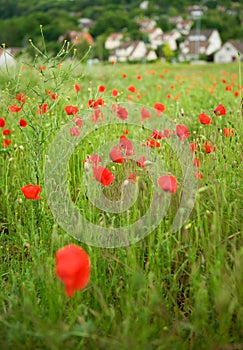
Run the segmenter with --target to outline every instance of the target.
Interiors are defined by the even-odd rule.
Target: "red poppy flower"
[[[48,108],[48,104],[46,103],[43,104],[38,107],[37,113],[41,115],[45,114],[47,112]]]
[[[119,148],[120,147],[114,146],[110,152],[109,154],[112,161],[118,163],[118,164],[122,164],[124,162],[124,158],[122,153]]]
[[[198,145],[197,144],[193,142],[193,143],[190,144],[190,147],[192,151],[193,152],[198,149]]]
[[[120,141],[119,145],[124,151],[127,156],[133,155],[135,153],[133,147],[132,143],[126,136],[122,135],[121,137],[120,135]]]
[[[115,112],[117,117],[122,120],[126,120],[128,117],[128,111],[126,110],[127,109],[121,106],[117,106]]]
[[[159,142],[158,142],[154,139],[147,139],[146,142],[146,146],[152,148],[159,148],[161,146]]]
[[[144,156],[140,156],[136,163],[137,165],[143,169],[145,169],[146,166],[145,161],[146,163],[146,158]]]
[[[136,91],[136,90],[135,86],[131,85],[126,89],[129,91],[135,93]]]
[[[70,115],[78,113],[78,108],[77,106],[73,106],[69,105],[65,107],[65,112],[69,115]]]
[[[73,120],[78,128],[82,128],[82,123],[83,125],[82,118],[77,115],[75,115],[73,119]]]
[[[21,188],[22,193],[24,194],[25,198],[35,200],[41,199],[39,198],[42,198],[37,195],[41,192],[41,187],[37,185],[34,185],[30,184]]]
[[[80,129],[75,127],[71,127],[70,130],[70,135],[76,137],[80,136],[81,132],[80,134]]]
[[[176,125],[176,135],[178,136],[180,140],[184,140],[190,136],[190,131],[189,133],[188,128],[182,125]]]
[[[200,171],[196,171],[194,175],[196,179],[197,178],[201,180],[203,177],[202,173]]]
[[[212,124],[212,122],[211,118],[207,115],[203,113],[202,113],[198,115],[199,120],[201,124],[207,125],[208,124]]]
[[[207,141],[206,141],[204,145],[204,146],[206,153],[210,153],[216,151],[216,146],[209,145],[211,144]]]
[[[104,85],[100,85],[98,89],[99,92],[101,93],[105,92],[106,88]]]
[[[112,91],[112,95],[113,97],[117,97],[119,94],[118,90],[117,89],[113,89]]]
[[[199,158],[194,158],[193,163],[193,164],[195,167],[199,167],[200,166],[200,162]]]
[[[10,129],[6,129],[2,131],[2,135],[7,136],[5,135],[10,135],[11,134],[11,130]]]
[[[136,173],[131,173],[128,178],[128,180],[134,184],[136,184],[138,181]]]
[[[23,119],[20,119],[19,123],[20,127],[26,127],[27,126],[27,122]]]
[[[127,76],[126,72],[125,74],[124,72],[122,75],[123,78],[126,78]]]
[[[56,274],[59,279],[65,284],[65,292],[68,297],[72,297],[75,291],[81,290],[86,287],[89,281],[91,269],[90,260],[88,255],[81,247],[71,244],[60,249],[56,253]]]
[[[235,91],[234,94],[235,97],[238,97],[240,93],[238,92],[240,91]]]
[[[92,99],[88,101],[88,106],[92,108],[96,108],[104,105],[104,103],[105,103],[103,99],[100,98],[96,100],[96,101]]]
[[[99,117],[102,121],[104,116],[103,115],[103,114],[99,108],[95,108],[93,113],[90,117],[91,121],[93,121],[95,124],[99,119]]]
[[[79,84],[76,84],[75,83],[74,88],[76,91],[76,92],[80,92],[81,88]]]
[[[136,79],[139,80],[143,79],[142,78],[142,76],[141,75],[137,75]]]
[[[156,116],[157,116],[164,112],[165,110],[165,106],[161,103],[155,103],[153,106],[153,107],[156,111]]]
[[[151,116],[151,114],[149,110],[144,107],[142,107],[141,112],[141,120],[143,121],[150,118]]]
[[[233,130],[229,128],[224,128],[223,131],[225,136],[228,137],[234,136],[234,130]]]
[[[18,112],[23,108],[21,106],[17,106],[16,104],[13,105],[9,105],[8,107],[9,111],[13,113]]]
[[[161,131],[156,131],[158,130],[153,129],[153,131],[151,135],[150,136],[151,138],[158,139],[163,139],[163,136]]]
[[[4,119],[2,118],[0,118],[0,127],[3,128],[5,127],[6,123]]]
[[[83,162],[86,163],[92,163],[93,168],[94,167],[98,167],[96,166],[100,165],[98,164],[102,162],[102,158],[98,155],[96,154],[92,154],[92,155],[87,157],[87,159]]]
[[[226,110],[224,106],[221,104],[219,104],[215,109],[214,111],[215,115],[219,116],[224,115],[226,114]]]
[[[93,174],[94,178],[98,181],[104,186],[106,187],[110,185],[114,181],[114,177],[112,173],[109,169],[102,166],[98,166],[93,168]]]
[[[170,130],[168,129],[164,129],[164,137],[166,138],[170,138]]]
[[[7,148],[11,143],[12,141],[9,139],[4,139],[2,142],[2,146],[3,148]]]
[[[23,93],[20,93],[16,95],[16,100],[20,101],[21,103],[25,103],[26,99]]]
[[[57,93],[53,92],[49,90],[46,91],[49,96],[50,97],[54,100],[57,100],[58,98],[58,97]]]
[[[158,185],[165,191],[173,193],[175,192],[178,186],[177,185],[177,181],[175,177],[171,175],[166,175],[159,177],[158,181]]]

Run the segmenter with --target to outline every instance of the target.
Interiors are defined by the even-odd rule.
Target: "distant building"
[[[123,38],[123,34],[121,33],[111,33],[107,39],[106,38],[105,44],[105,48],[108,50],[112,50],[120,46]]]
[[[82,29],[84,31],[89,31],[93,26],[95,22],[92,20],[88,18],[80,18],[79,20],[78,18],[79,25]]]
[[[218,30],[214,29],[208,29],[204,30],[191,30],[189,34],[186,37],[184,42],[180,44],[180,49],[179,60],[182,61],[198,60],[200,56],[204,56],[206,60],[212,60],[215,52],[221,48],[222,41],[220,36]]]
[[[221,48],[215,53],[214,58],[214,62],[217,63],[227,63],[234,62],[238,60],[238,53],[240,53],[240,57],[242,62],[243,60],[243,42],[239,42],[232,40],[228,40],[230,41],[225,42]]]
[[[15,57],[14,59],[15,54],[21,50],[20,48],[13,48],[1,49],[0,47],[0,68],[6,68],[12,66],[13,66],[16,64]]]
[[[154,50],[148,49],[143,41],[141,41],[137,40],[137,41],[128,42],[121,44],[121,45],[110,52],[109,61],[112,62],[118,62],[137,61],[144,61],[142,60],[152,61],[157,59],[157,56]]]

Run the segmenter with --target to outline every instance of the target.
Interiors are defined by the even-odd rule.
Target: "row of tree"
[[[156,19],[157,25],[165,31],[171,30],[174,26],[169,22],[169,18],[181,14],[186,18],[188,15],[188,5],[192,6],[192,1],[186,0],[149,0],[147,9],[143,10],[139,6],[142,0],[91,0],[51,0],[0,0],[0,41],[10,47],[29,47],[29,38],[38,43],[41,39],[40,25],[42,25],[45,39],[48,50],[56,53],[60,48],[61,43],[58,43],[58,38],[71,30],[80,30],[78,23],[78,18],[83,17],[87,17],[92,19],[96,22],[89,32],[95,39],[95,46],[92,55],[106,58],[106,53],[103,49],[105,39],[112,32],[121,31],[126,34],[132,39],[141,39],[146,41],[147,37],[139,31],[138,25],[133,18],[144,16]],[[201,20],[201,28],[217,28],[224,42],[229,39],[239,39],[243,38],[243,0],[238,0],[237,2],[226,0],[202,0],[199,2],[208,8]],[[225,6],[227,11],[219,12],[217,6]],[[87,48],[87,43],[82,43],[81,55]]]

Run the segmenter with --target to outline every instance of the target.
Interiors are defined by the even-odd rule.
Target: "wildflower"
[[[79,84],[76,84],[75,83],[74,88],[76,91],[76,92],[80,92],[81,88]]]
[[[93,175],[96,180],[100,182],[103,186],[108,187],[114,181],[114,177],[112,173],[109,169],[102,166],[98,166],[93,168]]]
[[[69,105],[65,107],[65,112],[69,115],[75,114],[78,113],[78,107]]]
[[[126,120],[128,117],[128,113],[126,109],[127,108],[125,108],[121,106],[117,106],[115,112],[117,117],[122,120]]]
[[[99,164],[100,163],[102,162],[102,158],[99,155],[95,154],[91,154],[93,155],[87,157],[87,158],[84,162],[86,168],[89,168],[90,162],[92,165],[92,167],[97,167]]]
[[[23,93],[20,93],[16,95],[16,100],[20,101],[21,103],[25,103],[26,99]]]
[[[194,175],[194,177],[200,179],[200,181],[203,177],[202,173],[200,171],[196,171]]]
[[[204,146],[206,153],[210,153],[216,151],[216,146],[209,145],[211,144],[207,141],[206,141],[204,145]]]
[[[128,178],[128,179],[131,183],[135,184],[139,181],[138,180],[136,173],[131,173]]]
[[[100,85],[98,89],[98,90],[100,93],[104,93],[106,89],[107,88],[103,85]]]
[[[2,118],[0,118],[0,127],[3,128],[5,127],[6,123],[4,119]]]
[[[193,164],[195,167],[199,167],[200,166],[200,162],[199,158],[194,158],[193,163]]]
[[[153,107],[156,111],[156,116],[158,116],[165,111],[165,106],[161,103],[155,103],[153,106]]]
[[[25,198],[33,200],[37,200],[41,198],[37,195],[41,192],[41,187],[37,185],[34,185],[30,184],[21,188],[22,193],[24,194]]]
[[[57,100],[58,98],[58,97],[57,93],[53,92],[49,90],[46,91],[49,96],[54,100]]]
[[[118,164],[122,164],[124,162],[124,158],[122,153],[119,148],[120,147],[114,146],[110,152],[109,154],[112,161],[118,163]]]
[[[73,244],[71,244],[60,249],[56,253],[56,274],[59,279],[65,284],[65,292],[68,297],[72,297],[75,291],[81,290],[86,287],[89,281],[90,277],[90,272],[91,268],[90,261],[88,254],[80,247]]]
[[[80,136],[80,132],[79,128],[73,127],[71,127],[70,130],[70,135],[76,137]]]
[[[163,137],[162,132],[160,131],[156,131],[158,130],[153,129],[153,131],[151,135],[150,136],[151,138],[158,139],[162,139]]]
[[[226,110],[225,107],[221,104],[220,104],[215,108],[214,113],[214,114],[218,116],[224,115],[226,114]]]
[[[212,124],[212,122],[211,118],[207,115],[203,113],[201,113],[201,115],[200,113],[198,117],[200,122],[200,123],[205,125],[208,124]]]
[[[198,145],[194,142],[190,144],[190,147],[192,151],[193,152],[198,149]]]
[[[160,147],[160,143],[158,142],[154,139],[147,139],[146,142],[146,146],[152,148],[158,148]]]
[[[19,124],[20,127],[26,127],[27,126],[27,122],[23,119],[20,119]]]
[[[11,130],[10,129],[6,129],[2,131],[2,135],[7,136],[5,135],[10,135],[11,134]]]
[[[180,140],[184,140],[190,136],[190,131],[189,133],[188,128],[182,125],[176,125],[176,135],[178,136]]]
[[[158,180],[158,184],[164,191],[174,193],[176,190],[178,186],[177,185],[177,181],[175,177],[171,175],[162,175],[164,176],[160,176]]]
[[[12,141],[9,139],[4,139],[2,142],[2,147],[4,148],[8,148],[8,147],[11,143]]]
[[[127,90],[134,93],[136,92],[136,90],[135,86],[131,85],[129,86],[128,86]]]
[[[139,156],[141,157],[137,160],[136,164],[143,169],[145,169],[146,166],[145,161],[146,163],[146,158],[143,156]]]
[[[120,143],[119,145],[124,151],[127,156],[132,155],[135,153],[133,147],[132,143],[125,135],[121,135],[123,136],[120,136]]]
[[[142,107],[141,112],[141,120],[143,121],[150,118],[151,116],[151,114],[149,110],[144,107]]]
[[[112,95],[113,97],[117,97],[119,94],[118,90],[117,89],[113,89],[112,91]]]
[[[164,129],[164,137],[166,138],[170,138],[170,130],[168,129]]]
[[[46,113],[48,109],[48,104],[46,103],[43,104],[38,107],[37,113],[41,115]]]
[[[223,132],[226,137],[229,137],[234,136],[234,130],[233,130],[229,128],[225,128],[224,127]]]
[[[23,108],[21,106],[17,106],[16,104],[13,105],[9,105],[8,107],[9,111],[13,113],[18,112]]]

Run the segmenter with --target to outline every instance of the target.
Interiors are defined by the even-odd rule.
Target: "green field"
[[[243,117],[242,104],[243,90],[241,68],[238,62],[228,65],[168,65],[164,63],[122,65],[124,64],[84,65],[68,59],[59,65],[57,59],[44,62],[37,61],[32,64],[20,63],[14,68],[0,71],[1,100],[0,105],[0,193],[1,284],[0,289],[0,349],[46,349],[51,350],[68,349],[144,349],[174,350],[193,349],[220,350],[243,349],[243,168]],[[151,232],[136,242],[127,246],[108,247],[89,244],[65,229],[53,214],[46,185],[46,166],[59,159],[68,166],[66,170],[68,192],[79,213],[109,234],[111,228],[129,225],[137,221],[148,209],[153,196],[153,184],[147,168],[143,169],[130,159],[121,164],[109,162],[107,166],[115,176],[115,182],[104,188],[89,174],[88,183],[110,200],[121,198],[121,184],[130,173],[136,173],[137,200],[130,209],[118,214],[99,209],[86,195],[85,170],[84,161],[93,153],[106,153],[112,143],[116,145],[121,135],[136,141],[147,154],[177,179],[178,188],[172,195],[166,215],[154,229],[152,221],[146,223]],[[149,129],[144,128],[132,119],[116,119],[117,123],[104,124],[109,106],[123,104],[136,116],[143,106],[153,113],[155,103],[162,103],[166,110],[154,118],[165,126],[170,123],[187,127],[191,135],[180,144],[196,144],[194,155],[188,147],[187,153],[200,161],[192,169],[203,177],[190,179],[198,188],[188,220],[175,232],[172,227],[184,191],[190,197],[190,187],[182,187],[185,169],[168,142],[179,137],[171,131],[171,138],[157,139],[161,146],[155,148],[145,147],[153,128],[153,119],[149,119]],[[66,296],[63,284],[55,275],[55,253],[70,242],[80,246],[89,254],[91,265],[91,277],[85,289],[76,292],[72,298]],[[79,108],[76,117],[82,119],[81,133],[85,138],[74,148],[68,163],[64,158],[62,142],[69,138],[54,138],[74,118],[65,111],[66,105]],[[28,183],[41,186],[40,200],[26,199],[20,189]],[[91,131],[90,116],[95,115],[95,109],[87,105],[89,100],[97,101],[100,97],[104,102],[104,113],[99,115]],[[203,113],[210,117],[213,124],[202,125],[197,116]],[[227,114],[216,115],[213,110],[222,103]],[[62,201],[62,187],[55,187],[55,198]],[[70,215],[60,203],[60,220]],[[212,147],[210,153],[206,153],[205,144],[207,140]],[[56,157],[49,152],[54,141]],[[105,92],[98,92],[101,85],[105,86]],[[89,132],[83,135],[86,125]],[[17,113],[16,106],[21,108]]]

